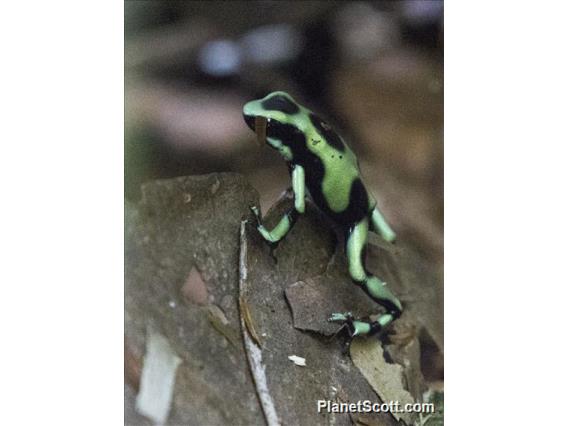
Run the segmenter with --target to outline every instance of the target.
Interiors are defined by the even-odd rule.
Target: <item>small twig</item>
[[[273,400],[268,388],[265,367],[262,363],[262,353],[261,349],[254,341],[245,321],[245,315],[241,309],[241,325],[245,348],[257,394],[268,426],[278,426],[280,423]],[[240,248],[239,271],[239,299],[244,301],[243,296],[245,292],[247,283],[247,251],[246,228],[246,221],[242,221],[240,231]],[[239,303],[240,307],[244,306]]]

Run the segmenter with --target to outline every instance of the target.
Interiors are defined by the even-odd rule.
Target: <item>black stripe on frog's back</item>
[[[293,157],[292,163],[301,165],[305,171],[305,175],[306,185],[315,204],[328,216],[337,223],[344,227],[348,227],[356,223],[369,214],[369,202],[367,191],[359,178],[354,179],[350,191],[350,198],[348,206],[343,212],[338,213],[334,212],[330,209],[323,193],[322,186],[325,171],[323,163],[320,158],[311,152],[307,147],[305,135],[298,129],[294,125],[279,123],[269,127],[269,136],[279,140],[291,149]]]
[[[327,141],[329,145],[341,152],[345,152],[345,146],[343,142],[337,133],[326,123],[320,117],[313,113],[310,113],[309,116],[310,120],[315,127],[323,138]]]
[[[299,107],[294,103],[285,97],[280,95],[276,95],[262,102],[261,104],[264,109],[272,111],[278,111],[282,112],[286,114],[293,115],[299,112]]]
[[[369,202],[367,192],[361,180],[357,178],[353,181],[351,186],[348,207],[343,211],[338,213],[331,210],[329,207],[322,190],[322,180],[317,178],[314,179],[313,175],[306,170],[306,184],[309,190],[311,196],[315,204],[329,217],[344,228],[350,227],[365,217],[369,215]]]

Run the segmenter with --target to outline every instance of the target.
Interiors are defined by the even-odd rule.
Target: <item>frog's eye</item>
[[[293,102],[286,97],[281,95],[276,95],[262,102],[262,106],[265,110],[276,111],[282,112],[286,114],[291,115],[298,113],[299,109],[298,105]]]

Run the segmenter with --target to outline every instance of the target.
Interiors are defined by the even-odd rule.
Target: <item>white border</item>
[[[566,340],[568,281],[566,269],[567,221],[567,107],[566,3],[561,2],[502,1],[498,2],[447,2],[445,6],[445,312],[445,411],[447,424],[471,425],[488,424],[561,424],[564,418],[567,347]]]
[[[1,272],[0,321],[2,344],[0,355],[0,400],[2,423],[39,425],[48,423],[92,425],[123,424],[123,101],[123,4],[115,0],[91,2],[6,2],[2,7],[0,30],[2,61],[0,84],[0,99],[2,111],[2,145],[0,156],[0,246]]]

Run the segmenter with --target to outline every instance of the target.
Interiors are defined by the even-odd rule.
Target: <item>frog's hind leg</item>
[[[347,234],[346,245],[346,251],[349,268],[349,272],[354,283],[362,287],[369,297],[387,309],[387,312],[382,315],[375,321],[357,320],[349,313],[336,313],[331,315],[328,321],[339,322],[345,324],[351,337],[358,335],[371,335],[379,331],[401,315],[402,307],[400,302],[380,279],[369,273],[366,269],[364,263],[364,258],[369,222],[369,218],[366,217],[350,228]]]
[[[396,238],[396,234],[389,225],[380,211],[376,205],[370,216],[371,218],[371,230],[376,233],[380,235],[383,239],[389,242],[394,242]]]

